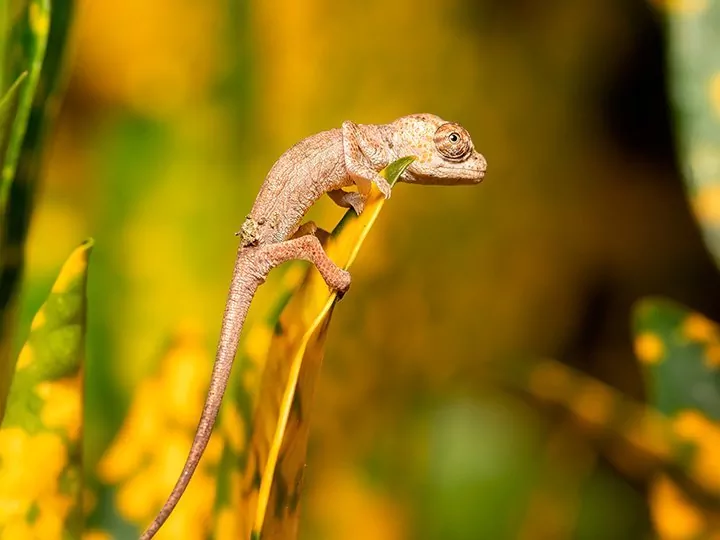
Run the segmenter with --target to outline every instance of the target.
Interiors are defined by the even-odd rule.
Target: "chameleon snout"
[[[482,180],[487,170],[487,161],[485,157],[481,154],[480,153],[476,153],[478,158],[479,163],[478,166],[480,179]]]
[[[487,160],[483,155],[475,151],[474,151],[472,156],[467,163],[471,178],[468,179],[473,183],[479,183],[483,181],[487,168]]]

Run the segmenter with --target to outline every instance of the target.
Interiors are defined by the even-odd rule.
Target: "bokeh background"
[[[303,512],[302,539],[642,538],[652,531],[643,479],[627,478],[559,417],[487,382],[487,362],[522,362],[523,357],[553,356],[642,400],[642,383],[632,347],[630,320],[633,302],[649,294],[663,294],[720,320],[720,279],[689,208],[678,167],[666,80],[666,35],[659,3],[645,0],[444,0],[368,0],[358,4],[321,0],[254,2],[245,0],[84,2],[78,4],[69,87],[44,168],[43,185],[31,226],[20,339],[68,253],[87,235],[96,239],[90,270],[86,402],[86,468],[91,473],[123,421],[134,389],[156,366],[159,352],[176,333],[191,331],[214,350],[237,242],[235,235],[268,169],[282,152],[299,139],[343,122],[382,123],[413,112],[431,112],[465,124],[490,166],[481,186],[450,188],[398,186],[353,268],[353,288],[335,310],[315,402]],[[324,199],[311,214],[328,229],[342,213]],[[262,289],[253,310],[263,309],[272,297],[273,279]],[[107,500],[97,511],[113,513]]]

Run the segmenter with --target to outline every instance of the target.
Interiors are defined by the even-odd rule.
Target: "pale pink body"
[[[142,540],[151,539],[171,513],[187,486],[208,443],[230,374],[244,320],[255,292],[273,267],[292,259],[306,259],[316,266],[331,289],[344,293],[350,285],[350,275],[335,265],[326,255],[312,225],[299,227],[308,209],[326,192],[340,206],[353,208],[360,214],[371,183],[375,183],[386,197],[390,197],[390,186],[378,172],[400,157],[413,156],[417,158],[400,178],[402,182],[441,185],[476,184],[483,180],[487,164],[484,157],[476,152],[467,131],[457,124],[446,122],[435,115],[419,114],[402,117],[390,124],[378,125],[359,125],[344,121],[342,128],[325,131],[304,139],[286,151],[271,168],[239,233],[241,239],[223,319],[220,337],[207,398],[185,466],[166,503],[142,536]],[[356,185],[357,192],[344,191]]]

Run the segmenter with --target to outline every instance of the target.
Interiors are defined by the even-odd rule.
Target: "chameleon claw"
[[[358,216],[362,214],[365,205],[364,198],[362,195],[356,192],[348,193],[347,200],[348,203]]]

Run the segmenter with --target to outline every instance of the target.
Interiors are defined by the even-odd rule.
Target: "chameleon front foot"
[[[365,197],[361,194],[357,192],[349,192],[341,189],[327,191],[328,196],[339,206],[345,208],[352,208],[358,216],[363,212],[365,205]]]
[[[326,282],[331,290],[333,290],[337,294],[339,298],[342,298],[349,289],[351,284],[351,276],[349,272],[343,269],[338,268],[337,273],[333,280],[333,283],[329,283],[326,278]]]

